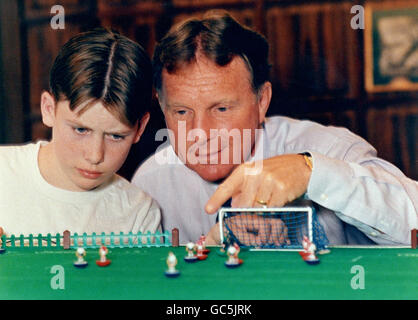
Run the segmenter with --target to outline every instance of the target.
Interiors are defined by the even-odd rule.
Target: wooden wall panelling
[[[226,10],[236,19],[241,23],[252,28],[258,28],[261,24],[255,19],[260,18],[260,12],[261,8],[256,6],[254,1],[222,0],[212,1],[201,1],[193,6],[186,5],[181,1],[173,1],[173,9],[174,15],[172,23],[175,24],[184,20],[195,16],[202,17],[208,10]]]
[[[2,0],[0,3],[0,61],[1,65],[0,70],[0,86],[1,94],[0,109],[1,113],[0,118],[0,143],[17,143],[25,141],[27,137],[24,125],[24,117],[25,105],[22,93],[22,79],[23,75],[22,66],[22,60],[20,36],[21,32],[20,21],[20,10],[19,3],[15,0]]]
[[[271,77],[273,84],[275,90],[280,88],[284,91],[289,91],[292,87],[292,74],[295,56],[294,52],[295,48],[295,44],[292,25],[293,25],[293,15],[287,14],[285,10],[281,8],[272,8],[267,11],[266,22],[267,27],[266,30],[266,34],[269,41],[270,48]]]
[[[413,179],[418,180],[418,110],[415,110],[411,115],[406,118],[406,125],[405,123],[407,139],[406,148],[403,149],[404,151],[407,150],[407,154],[409,157],[409,163],[405,164],[410,169],[407,175]]]
[[[407,103],[394,105],[384,108],[374,108],[372,105],[367,111],[367,131],[368,140],[377,150],[380,157],[394,164],[404,172],[408,176],[414,179],[418,179],[418,108],[416,104]]]
[[[345,22],[347,21],[347,17],[344,13],[345,9],[342,5],[332,3],[323,5],[322,18],[323,44],[324,51],[325,71],[325,85],[330,91],[335,92],[345,90],[347,85],[347,77],[344,77],[347,73],[346,67],[347,63],[347,58],[345,54],[347,47],[346,42],[345,31],[348,26]]]
[[[3,61],[1,53],[0,55],[0,144],[5,143],[6,137],[6,129],[4,124],[7,120],[6,113],[7,112],[5,104],[6,95],[4,91],[4,86],[3,71],[4,67],[3,66]],[[2,52],[1,31],[1,25],[0,28],[0,53]],[[0,15],[1,13],[1,8],[0,10]]]
[[[201,15],[211,9],[226,9],[242,23],[255,28],[265,34],[270,44],[270,57],[272,65],[271,77],[274,89],[273,102],[268,114],[282,114],[315,120],[321,123],[346,127],[367,139],[376,146],[383,158],[393,161],[407,172],[413,172],[416,162],[413,158],[411,148],[417,145],[410,137],[401,141],[399,137],[406,136],[404,126],[407,130],[416,130],[416,109],[411,109],[406,117],[403,113],[390,113],[399,108],[395,99],[388,102],[388,106],[368,113],[368,109],[373,107],[368,96],[364,93],[363,30],[352,30],[350,23],[352,16],[350,9],[355,4],[364,4],[365,0],[357,1],[297,1],[275,0],[215,0],[129,1],[125,0],[113,1],[98,0],[98,8],[102,4],[109,7],[112,2],[117,5],[107,13],[112,17],[111,24],[131,25],[131,21],[127,17],[134,17],[134,27],[127,27],[128,33],[134,34],[135,39],[146,46],[149,53],[153,51],[153,39],[159,40],[171,25],[195,15]],[[142,5],[149,5],[148,14],[136,8]],[[383,126],[377,121],[383,117]],[[106,17],[102,15],[101,21],[106,21]],[[376,116],[375,122],[369,120]],[[394,151],[397,144],[399,152]],[[401,157],[396,161],[397,153]],[[157,13],[154,8],[161,8]]]
[[[28,37],[27,42],[29,60],[28,80],[30,84],[28,87],[30,99],[31,119],[33,124],[32,129],[32,136],[34,139],[45,138],[49,136],[49,129],[42,124],[40,112],[40,96],[43,90],[49,90],[49,72],[55,58],[63,44],[69,40],[74,35],[78,33],[82,30],[78,25],[74,25],[67,23],[67,28],[63,30],[54,30],[50,28],[49,24],[39,24],[35,26],[29,26],[27,30]]]
[[[195,12],[205,12],[209,10],[215,9],[226,10],[230,12],[237,9],[248,8],[252,8],[256,10],[262,10],[264,2],[263,0],[173,0],[169,1],[174,10],[180,12],[188,12],[192,14]]]
[[[342,12],[340,12],[340,17],[344,22],[344,26],[343,30],[344,34],[345,44],[344,50],[345,54],[345,61],[344,65],[347,71],[347,76],[348,90],[346,96],[349,99],[363,98],[364,94],[364,84],[363,80],[364,66],[363,54],[364,48],[363,43],[364,31],[360,29],[351,29],[350,22],[353,16],[350,11],[352,6],[356,4],[362,4],[362,0],[356,3],[350,2],[346,2],[342,4]]]
[[[338,111],[329,111],[315,112],[314,110],[306,112],[302,114],[296,114],[295,117],[299,119],[308,119],[319,123],[328,126],[333,126],[342,127],[346,128],[355,133],[358,133],[359,129],[358,128],[358,115],[356,111],[351,109],[346,110]]]
[[[321,8],[315,5],[309,5],[300,7],[299,22],[299,38],[297,42],[297,46],[298,58],[297,65],[295,65],[296,77],[298,84],[302,85],[302,89],[310,95],[316,92],[320,92],[324,90],[324,61],[323,52],[321,49],[319,24]]]
[[[52,15],[51,12],[51,8],[56,5],[61,5],[64,9],[66,18],[74,16],[78,16],[82,13],[90,13],[91,9],[94,4],[94,0],[59,0],[61,1],[53,0],[23,0],[23,4],[24,16],[26,22],[32,22],[42,20],[47,20],[49,21]]]
[[[165,8],[164,1],[113,1],[97,0],[97,14],[102,26],[109,27],[117,30],[126,36],[140,43],[146,50],[150,56],[152,55],[156,40],[157,40],[158,24],[161,20]]]
[[[267,37],[271,46],[271,57],[274,61],[272,79],[277,79],[280,85],[280,90],[287,92],[295,97],[305,96],[306,97],[313,96],[317,98],[342,97],[351,97],[350,90],[357,87],[356,79],[350,75],[350,70],[358,71],[357,61],[352,58],[353,54],[358,56],[362,53],[348,51],[348,47],[354,46],[354,50],[358,48],[352,41],[358,42],[357,38],[347,36],[350,28],[350,7],[345,3],[321,3],[284,6],[281,2],[270,2],[266,17],[267,31]]]
[[[64,29],[53,29],[50,24],[51,19],[55,13],[51,13],[51,8],[56,4],[56,0],[33,0],[24,2],[23,10],[25,14],[22,18],[22,25],[25,31],[25,36],[21,39],[24,46],[25,65],[24,85],[24,92],[28,94],[29,98],[30,113],[29,118],[31,124],[31,139],[35,140],[49,138],[49,129],[42,124],[39,105],[41,92],[49,89],[49,72],[55,58],[63,44],[69,40],[74,35],[98,25],[95,15],[95,1],[67,0],[59,2],[64,7],[65,19],[65,24]]]

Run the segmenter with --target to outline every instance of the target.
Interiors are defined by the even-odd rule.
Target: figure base
[[[200,260],[206,260],[208,256],[206,255],[199,255],[196,257]]]
[[[104,267],[108,266],[111,262],[111,260],[107,260],[103,262],[99,260],[97,260],[96,263],[98,266]]]
[[[83,268],[87,267],[88,263],[89,262],[83,261],[85,262],[74,262],[74,266],[78,268]]]
[[[235,268],[240,266],[241,264],[242,266],[243,261],[244,260],[240,259],[239,258],[238,263],[231,263],[227,261],[226,263],[225,261],[225,266],[229,268]]]
[[[165,271],[165,275],[170,278],[174,278],[179,276],[180,274],[181,273],[177,270],[175,271]]]
[[[198,257],[196,256],[191,257],[187,256],[185,258],[184,256],[184,261],[189,262],[187,263],[192,263],[198,261]]]

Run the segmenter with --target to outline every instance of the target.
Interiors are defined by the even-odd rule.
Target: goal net
[[[221,239],[221,243],[230,244],[235,242],[241,247],[265,249],[302,249],[302,237],[306,236],[315,244],[318,250],[324,249],[328,244],[328,240],[322,227],[317,218],[314,208],[307,206],[305,207],[255,208],[220,208],[218,217]]]

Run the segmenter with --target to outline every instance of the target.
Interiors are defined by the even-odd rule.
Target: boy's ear
[[[138,129],[135,137],[133,143],[137,143],[145,130],[150,118],[150,114],[148,111],[140,120],[138,124]]]
[[[42,120],[45,125],[52,128],[55,122],[55,117],[56,105],[55,100],[52,95],[48,92],[44,91],[41,96],[41,108]]]

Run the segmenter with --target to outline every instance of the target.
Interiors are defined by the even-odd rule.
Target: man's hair
[[[150,58],[139,44],[114,31],[102,28],[98,28],[91,31],[79,34],[72,38],[63,46],[55,60],[50,73],[50,91],[56,101],[69,100],[71,111],[85,103],[85,107],[80,111],[82,112],[95,103],[101,102],[107,110],[113,114],[123,123],[131,127],[145,114],[151,105],[152,93],[152,67]]]
[[[221,66],[228,65],[234,57],[238,56],[242,58],[246,64],[251,75],[251,83],[255,93],[269,78],[269,71],[270,67],[268,60],[269,46],[265,38],[260,34],[242,25],[238,22],[226,12],[209,12],[202,19],[192,18],[173,26],[157,45],[154,52],[153,59],[153,80],[156,90],[160,92],[162,85],[162,73],[165,68],[168,73],[174,73],[185,64],[195,61],[197,52],[199,51],[212,61]]]

